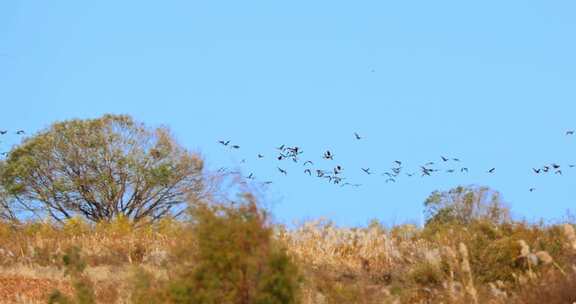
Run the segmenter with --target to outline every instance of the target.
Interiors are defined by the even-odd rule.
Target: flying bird
[[[531,192],[533,192],[537,189],[533,188],[530,188],[529,191]]]
[[[308,161],[304,162],[303,166],[306,166],[308,164],[313,165],[313,162],[311,161]]]
[[[403,165],[402,164],[402,162],[397,160],[395,160],[394,163],[395,163],[399,166]]]
[[[492,169],[488,170],[488,174],[489,173],[491,174],[495,172],[496,168],[490,168]]]
[[[217,142],[219,142],[219,143],[225,146],[229,146],[228,145],[230,142],[230,140],[225,141],[221,140]]]
[[[287,171],[279,167],[278,168],[279,172],[285,175],[287,175]]]
[[[361,140],[362,138],[359,134],[355,132],[354,134],[356,139],[357,140]]]
[[[469,169],[465,167],[463,169],[462,167],[460,171],[463,172],[469,172]]]
[[[237,145],[230,146],[234,149],[240,149],[240,146],[238,145]]]
[[[567,132],[566,130],[566,135],[574,135],[575,133],[575,131],[573,130],[568,130]]]
[[[430,169],[426,168],[422,166],[421,165],[422,172],[422,176],[431,176],[430,172],[434,172]]]
[[[536,174],[540,174],[542,170],[543,169],[538,169],[534,168],[532,169]]]
[[[364,172],[369,175],[373,174],[370,172],[370,168],[361,168],[363,172],[364,170]]]
[[[25,134],[25,131],[21,130],[19,130],[15,133],[18,135],[21,135]]]
[[[394,183],[397,181],[393,178],[389,178],[388,180],[387,178],[385,182],[388,183],[393,182]]]
[[[443,156],[441,156],[442,161],[447,162],[449,159]]]
[[[304,172],[305,173],[311,176],[312,174],[311,170],[309,169],[305,169]]]
[[[337,166],[333,169],[335,175],[337,175],[341,173],[342,169],[343,168],[339,165]]]
[[[6,130],[0,130],[0,135],[4,135],[7,134],[8,131]]]
[[[323,158],[329,160],[333,160],[333,155],[329,150],[325,152],[323,156]]]

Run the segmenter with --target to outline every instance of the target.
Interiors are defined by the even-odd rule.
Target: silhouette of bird
[[[278,168],[279,172],[285,175],[287,175],[287,171],[279,167]]]
[[[422,172],[422,176],[431,176],[430,172],[434,172],[432,170],[425,167],[421,166]]]
[[[324,171],[320,170],[316,170],[317,177],[323,177],[325,175]]]
[[[261,184],[265,185],[269,185],[273,183],[272,181],[266,181]]]
[[[570,164],[569,167],[572,168],[576,167],[576,165],[572,164]]]
[[[323,158],[329,160],[333,160],[333,156],[334,156],[329,150],[325,152],[323,156]]]
[[[356,139],[357,140],[361,140],[362,138],[359,134],[355,132],[354,134]]]
[[[469,169],[465,167],[463,167],[463,169],[462,167],[460,171],[463,173],[464,172],[467,172],[465,173],[469,172]]]
[[[254,179],[254,174],[252,173],[250,173],[249,176],[245,177],[248,179]]]
[[[389,178],[384,182],[388,183],[393,182],[394,183],[397,181],[393,178]]]
[[[447,162],[449,159],[443,156],[441,156],[442,161]]]
[[[343,168],[339,165],[337,166],[333,169],[335,175],[337,175],[341,173],[342,169]]]
[[[264,158],[265,157],[261,154],[259,154],[256,156],[260,159]]]
[[[303,166],[306,166],[308,164],[313,165],[313,162],[311,161],[308,161],[304,162]]]
[[[559,169],[561,166],[557,164],[553,163],[555,164],[552,164],[552,167],[555,169]]]
[[[8,131],[6,130],[0,130],[0,135],[4,135],[7,134]]]
[[[546,173],[548,173],[550,169],[550,167],[546,166],[545,166],[541,169]]]
[[[566,135],[574,135],[575,133],[575,131],[573,130],[568,130],[567,132],[566,130]]]
[[[284,151],[285,147],[284,143],[283,145],[282,145],[279,147],[277,147],[278,150],[283,151]]]
[[[364,172],[369,175],[373,174],[370,172],[370,168],[361,168],[363,172],[364,170]]]
[[[554,173],[556,174],[561,175],[563,175],[563,174],[562,170],[558,170]]]
[[[496,168],[490,168],[492,169],[488,170],[488,174],[489,173],[491,174],[495,172]]]
[[[403,165],[402,164],[402,162],[397,160],[395,160],[394,163],[395,163],[399,166]]]
[[[454,169],[450,169],[445,172],[449,173],[453,173],[456,171]]]
[[[530,192],[534,192],[536,189],[532,187],[532,188],[529,189]]]
[[[534,168],[532,169],[536,174],[540,174],[542,169],[538,169]]]
[[[21,135],[25,134],[25,131],[21,130],[19,130],[15,133],[18,135]]]
[[[312,174],[311,170],[309,169],[305,169],[304,172],[305,173],[311,176]]]
[[[238,145],[237,145],[230,146],[234,149],[240,149],[240,146]]]
[[[340,183],[343,179],[340,177],[336,176],[332,176],[330,180],[332,182],[335,184],[340,184]]]
[[[221,140],[217,142],[219,142],[219,143],[225,146],[228,146],[230,142],[230,140],[225,141]]]
[[[460,159],[458,158],[453,158],[452,160],[456,162],[460,162]]]

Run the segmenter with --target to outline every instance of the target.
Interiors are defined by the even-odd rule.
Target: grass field
[[[544,303],[573,303],[575,295],[576,236],[572,225],[530,225],[523,223],[512,223],[497,225],[481,222],[464,227],[454,225],[420,228],[410,225],[395,226],[387,229],[376,223],[364,228],[339,228],[326,221],[307,222],[294,229],[288,230],[280,226],[270,226],[274,241],[287,250],[288,255],[298,268],[299,283],[298,302],[303,303]],[[73,298],[76,288],[63,258],[70,247],[80,247],[82,260],[87,265],[81,276],[89,281],[98,303],[134,303],[132,294],[138,271],[144,270],[153,277],[154,282],[169,281],[174,275],[174,265],[183,265],[181,252],[187,252],[191,257],[198,248],[196,236],[186,223],[166,219],[154,225],[135,227],[127,220],[121,219],[105,224],[91,225],[75,218],[62,226],[49,222],[14,225],[6,224],[0,225],[0,295],[2,303],[47,303],[49,296],[57,289]]]

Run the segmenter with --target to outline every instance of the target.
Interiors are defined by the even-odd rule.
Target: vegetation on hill
[[[375,220],[367,227],[344,228],[327,221],[314,221],[289,229],[270,220],[267,212],[249,192],[231,200],[212,191],[224,191],[203,172],[200,158],[177,145],[166,129],[150,129],[126,116],[107,116],[91,120],[74,120],[57,123],[15,147],[0,165],[0,278],[33,279],[51,286],[44,294],[26,297],[25,287],[1,300],[16,303],[207,303],[211,304],[350,303],[572,303],[576,301],[576,234],[572,220],[547,225],[513,221],[499,193],[486,187],[464,186],[432,193],[424,203],[427,219],[425,226],[403,225],[385,227]]]

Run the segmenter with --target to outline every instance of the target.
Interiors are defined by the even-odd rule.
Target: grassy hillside
[[[236,264],[261,267],[272,264],[260,263],[276,252],[270,248],[285,248],[294,268],[288,275],[293,282],[275,281],[278,285],[295,283],[299,287],[289,291],[295,303],[543,303],[572,303],[576,296],[576,237],[573,226],[568,224],[544,226],[521,223],[492,224],[478,221],[466,226],[452,225],[430,225],[423,229],[410,225],[401,225],[386,229],[376,223],[364,228],[339,228],[326,221],[309,222],[290,230],[266,222],[265,213],[240,207],[217,210],[207,209],[211,221],[191,223],[166,219],[152,225],[135,226],[123,217],[109,223],[90,225],[79,219],[70,220],[63,225],[50,223],[0,224],[0,282],[0,292],[5,303],[46,303],[56,288],[71,301],[54,303],[94,303],[77,297],[87,287],[97,303],[152,303],[156,302],[185,303],[170,296],[174,289],[170,282],[177,281],[185,285],[199,278],[181,269],[197,270],[200,264],[206,273],[232,272]],[[258,285],[262,278],[259,273],[256,279],[248,280],[245,290],[256,290],[261,287],[250,287],[251,281]],[[258,223],[245,214],[262,216]],[[231,297],[226,303],[240,303],[237,297]],[[281,301],[262,300],[257,303],[285,303]],[[245,231],[229,238],[233,231]],[[218,284],[227,278],[216,277]],[[233,210],[224,215],[222,210]]]

